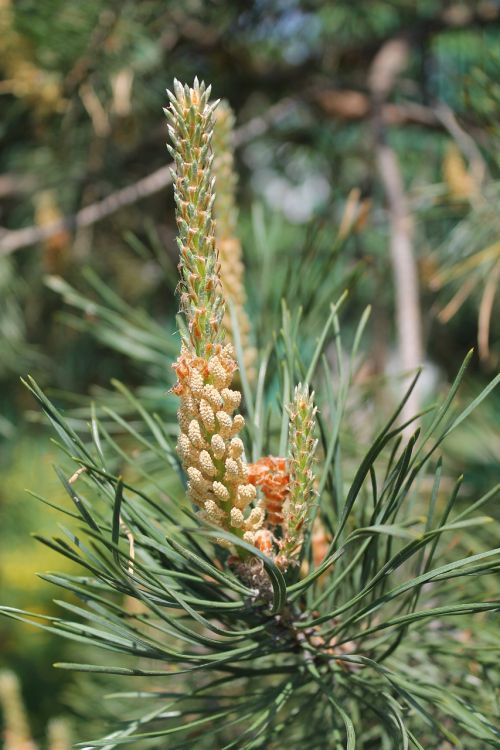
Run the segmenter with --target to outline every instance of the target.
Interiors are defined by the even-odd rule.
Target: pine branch
[[[105,198],[81,209],[73,215],[66,216],[60,221],[43,227],[33,226],[21,229],[0,231],[0,255],[6,255],[54,236],[62,230],[72,231],[93,225],[112,215],[122,209],[159,192],[169,186],[172,182],[171,172],[173,165],[172,163],[162,167],[136,182],[112,193]],[[280,101],[261,116],[257,116],[235,131],[235,144],[241,146],[260,136],[292,112],[296,105],[294,101],[287,98]]]

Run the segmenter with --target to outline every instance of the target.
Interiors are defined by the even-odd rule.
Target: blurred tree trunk
[[[386,123],[382,115],[384,105],[394,86],[398,76],[406,66],[409,48],[408,41],[398,38],[385,43],[373,60],[368,79],[372,97],[376,160],[380,178],[386,197],[389,215],[390,237],[390,254],[393,276],[397,341],[399,364],[403,373],[413,374],[422,365],[423,355],[421,313],[419,295],[418,271],[413,248],[413,222],[409,209],[397,154],[387,141]],[[419,391],[415,387],[403,410],[402,417],[404,422],[412,418],[420,409]],[[409,436],[413,427],[407,431]]]

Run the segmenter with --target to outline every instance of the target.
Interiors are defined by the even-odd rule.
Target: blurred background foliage
[[[25,488],[61,501],[64,493],[51,469],[52,451],[19,377],[29,372],[64,406],[76,429],[86,428],[88,396],[129,419],[127,400],[109,384],[112,377],[124,382],[168,420],[176,407],[167,391],[173,382],[169,364],[177,349],[175,330],[177,265],[172,191],[167,184],[166,124],[161,109],[174,77],[189,81],[196,75],[213,83],[214,96],[228,98],[237,116],[240,225],[247,267],[248,308],[259,348],[263,351],[281,324],[281,299],[304,308],[299,332],[304,349],[313,347],[329,304],[350,287],[343,320],[354,325],[367,303],[374,311],[357,377],[358,387],[351,410],[354,425],[367,425],[374,410],[387,410],[397,370],[393,272],[389,250],[391,206],[377,170],[376,130],[370,73],[375,56],[391,39],[404,43],[407,56],[403,72],[395,78],[381,105],[384,134],[398,161],[412,223],[413,250],[418,271],[426,371],[424,402],[440,392],[472,345],[477,348],[462,400],[471,400],[498,367],[500,348],[496,291],[500,276],[499,165],[500,45],[500,4],[494,0],[471,1],[344,0],[167,1],[0,0],[0,136],[0,436],[2,453],[0,577],[3,601],[18,607],[54,612],[53,591],[34,574],[52,567],[52,556],[28,536],[53,524],[52,512],[25,493]],[[1,661],[19,676],[34,735],[43,747],[47,721],[63,712],[79,722],[71,681],[50,668],[56,647],[50,636],[0,622]],[[464,500],[498,481],[500,460],[500,400],[493,396],[448,442],[449,461],[458,472],[467,467]],[[129,199],[101,213],[102,201],[131,185]],[[156,174],[157,183],[142,198],[139,181]]]

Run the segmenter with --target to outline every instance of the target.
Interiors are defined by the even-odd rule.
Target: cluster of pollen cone
[[[241,530],[244,540],[251,543],[255,542],[255,532],[263,525],[264,509],[258,505],[247,512],[248,507],[256,498],[256,487],[248,482],[248,467],[244,458],[244,445],[238,434],[244,426],[244,418],[237,412],[241,398],[240,391],[230,389],[236,367],[233,349],[230,344],[223,346],[219,344],[214,347],[213,354],[207,358],[193,356],[185,347],[174,366],[178,381],[173,391],[181,398],[178,415],[180,431],[177,448],[188,477],[188,492],[193,502],[200,507],[207,520],[223,528]]]

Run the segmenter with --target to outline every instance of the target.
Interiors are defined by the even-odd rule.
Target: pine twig
[[[15,230],[0,232],[0,255],[6,255],[52,237],[64,229],[72,231],[78,229],[91,226],[114,214],[121,209],[134,204],[143,199],[159,192],[172,183],[171,171],[173,164],[169,163],[134,183],[112,193],[101,200],[84,207],[74,214],[66,216],[59,221],[43,227],[33,226]],[[289,98],[285,98],[269,109],[265,115],[255,117],[235,131],[235,146],[241,146],[260,136],[290,113],[296,105],[295,101]]]

